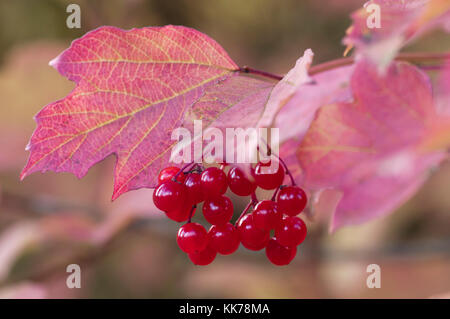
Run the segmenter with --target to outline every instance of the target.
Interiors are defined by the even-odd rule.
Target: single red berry
[[[156,207],[161,210],[166,212],[169,211],[173,211],[181,208],[183,204],[186,200],[186,190],[184,185],[170,180],[163,183],[157,187],[153,193],[153,201]]]
[[[181,250],[189,254],[190,253],[199,252],[205,249],[208,242],[206,229],[201,225],[197,223],[188,223],[182,226],[179,230],[177,236],[177,242]]]
[[[306,206],[307,202],[307,196],[303,189],[297,186],[287,186],[282,188],[281,188],[278,194],[276,199],[278,206],[279,210],[283,213],[290,216],[295,216],[302,212]]]
[[[180,168],[171,166],[172,167],[167,167],[161,170],[158,176],[158,186],[166,181],[171,180],[180,170]],[[182,182],[184,181],[185,177],[186,176],[182,173],[180,173],[177,178],[177,181]]]
[[[201,174],[197,173],[190,173],[192,174],[188,174],[184,182],[185,187],[186,185],[187,201],[194,204],[195,204],[199,203],[203,201],[204,201],[204,197],[202,185],[201,180]]]
[[[206,220],[210,223],[214,225],[218,225],[225,224],[230,221],[233,215],[233,205],[231,200],[227,196],[221,195],[206,200],[203,204],[203,213]]]
[[[191,261],[196,265],[204,266],[210,264],[215,258],[217,254],[217,252],[212,248],[208,245],[206,248],[201,251],[192,253],[189,253],[188,255]]]
[[[254,182],[247,178],[247,177],[243,171],[237,167],[234,167],[229,170],[227,178],[228,184],[231,191],[236,194],[240,196],[247,196],[254,192],[257,186]]]
[[[237,250],[239,246],[240,242],[239,233],[237,229],[231,223],[227,223],[222,225],[213,225],[208,232],[209,243],[212,248],[219,253],[223,255],[227,255],[231,254]]]
[[[306,237],[307,233],[307,229],[306,225],[303,220],[297,217],[293,216],[287,216],[283,218],[280,224],[275,230],[275,236],[280,244],[284,246],[296,246],[302,243]]]
[[[282,215],[277,208],[277,204],[270,200],[263,200],[258,203],[255,207],[253,214],[253,220],[256,227],[265,230],[269,230],[274,229],[278,226],[282,219]]]
[[[266,247],[266,255],[271,262],[276,265],[280,266],[284,265],[288,265],[295,257],[297,252],[297,246],[291,247],[286,247],[279,244],[275,237],[270,239],[270,240]]]
[[[244,247],[248,249],[257,251],[262,249],[266,246],[269,241],[270,237],[270,232],[268,231],[262,230],[256,227],[254,223],[252,214],[249,214],[242,217],[239,221],[237,228],[239,232],[241,241]]]
[[[261,188],[267,190],[271,190],[276,188],[280,186],[283,182],[285,176],[285,172],[283,167],[279,161],[275,159],[271,159],[266,163],[259,162],[255,167],[253,174],[255,179],[255,183]]]
[[[182,222],[187,221],[190,216],[192,209],[192,216],[196,215],[195,214],[196,209],[189,205],[184,205],[178,209],[171,211],[166,212],[166,215],[168,218],[177,222]]]
[[[225,173],[217,167],[210,167],[201,173],[201,181],[204,194],[206,198],[214,197],[225,193],[227,188],[227,179]]]

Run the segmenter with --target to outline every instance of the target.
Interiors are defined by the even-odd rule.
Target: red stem
[[[241,218],[249,211],[250,207],[254,205],[253,200],[250,200],[250,201],[245,208],[238,218],[235,223],[235,225],[238,225]]]
[[[256,193],[253,191],[251,194],[251,202],[253,206],[255,204],[258,203],[258,200],[256,196]]]
[[[396,61],[405,61],[413,63],[428,62],[441,62],[447,59],[450,59],[450,53],[424,53],[418,52],[416,53],[402,53],[398,54],[395,58]],[[309,70],[309,75],[313,75],[319,73],[335,68],[353,64],[355,60],[354,57],[346,57],[329,61],[316,65],[312,66]],[[256,69],[246,66],[237,69],[238,72],[253,74],[258,75],[272,79],[277,80],[281,80],[283,76]],[[438,68],[437,66],[418,65],[419,68],[434,70]]]
[[[188,219],[187,224],[192,222],[192,220],[191,222],[192,218],[195,208],[196,210],[197,205],[193,205],[191,208],[190,214]]]
[[[294,178],[293,177],[293,176],[285,163],[283,159],[281,159],[277,154],[276,156],[282,164],[284,167],[286,174],[290,177],[291,181],[291,185],[294,186],[296,186],[296,183]]]
[[[271,197],[271,201],[275,201],[276,197],[277,194],[280,189],[281,186],[280,186],[278,187],[277,187],[273,194],[272,199]]]
[[[172,178],[173,181],[178,182],[177,180],[178,176],[182,173],[189,167],[197,163],[193,162],[190,162],[192,163],[189,163],[182,167],[179,172],[176,173]]]
[[[258,75],[262,76],[276,80],[280,80],[284,77],[283,76],[277,75],[264,71],[251,68],[247,66],[246,66],[239,68],[237,71],[244,73],[246,73]]]

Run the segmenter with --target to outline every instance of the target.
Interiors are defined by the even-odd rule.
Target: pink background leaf
[[[377,4],[380,8],[380,28],[369,28],[367,24],[367,19],[372,13],[363,8],[356,11],[352,14],[353,25],[348,29],[346,37],[342,40],[344,44],[350,46],[355,46],[357,55],[361,55],[376,63],[382,71],[386,68],[401,48],[407,43],[412,41],[424,33],[436,28],[442,28],[450,33],[450,3],[446,0],[408,0],[404,1],[388,0],[370,0],[367,4]]]
[[[281,154],[289,156],[288,162],[293,165],[296,159],[301,169],[296,171],[298,181],[313,192],[331,188],[343,192],[343,196],[337,206],[332,218],[331,231],[345,225],[360,223],[389,212],[410,197],[424,181],[430,168],[438,164],[445,156],[442,152],[424,153],[417,151],[420,143],[432,126],[436,118],[429,78],[415,67],[405,63],[394,63],[388,70],[385,76],[378,75],[376,67],[362,60],[356,67],[351,79],[351,86],[354,102],[342,102],[323,106],[318,112],[317,116],[303,140],[290,140],[287,144],[291,150]]]

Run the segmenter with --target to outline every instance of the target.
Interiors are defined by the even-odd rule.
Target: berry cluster
[[[177,222],[187,222],[178,229],[177,242],[181,250],[188,254],[191,261],[197,265],[206,265],[211,263],[215,258],[217,254],[228,255],[236,251],[241,243],[247,249],[257,251],[265,248],[268,259],[275,265],[288,265],[294,258],[297,251],[297,246],[303,242],[306,236],[307,230],[305,223],[297,215],[302,212],[307,203],[307,197],[304,191],[296,186],[292,178],[292,186],[282,185],[287,169],[285,165],[281,165],[275,157],[270,160],[278,163],[272,169],[271,162],[265,163],[259,162],[251,169],[252,180],[238,167],[230,167],[226,175],[225,170],[228,165],[224,164],[219,167],[209,167],[204,169],[202,165],[193,163],[187,165],[183,168],[171,167],[163,168],[158,177],[158,185],[153,194],[153,200],[156,207],[165,212],[167,217]],[[241,196],[251,196],[251,201],[234,224],[230,222],[234,214],[233,204],[229,197],[224,195],[228,188],[235,194]],[[196,211],[197,205],[203,202],[202,211],[205,220],[212,225],[208,231],[200,224],[191,221]],[[257,187],[266,190],[275,190],[272,199],[257,201],[255,191]]]

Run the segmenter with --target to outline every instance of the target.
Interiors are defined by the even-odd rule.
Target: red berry
[[[247,196],[254,192],[256,188],[256,184],[247,178],[247,177],[243,171],[237,167],[234,167],[229,170],[227,178],[228,184],[231,191],[236,194],[240,196]]]
[[[257,251],[262,249],[266,246],[269,241],[270,237],[269,231],[265,231],[260,229],[256,227],[254,223],[252,214],[249,214],[242,217],[239,222],[237,228],[239,232],[241,241],[244,247],[248,249]]]
[[[185,186],[176,182],[169,180],[158,186],[153,193],[153,202],[157,208],[163,211],[173,211],[181,208],[186,199],[186,193]]]
[[[268,230],[275,229],[280,223],[282,218],[282,214],[278,211],[276,203],[270,200],[263,200],[257,204],[254,210],[253,215],[253,220],[256,227],[264,230]]]
[[[266,247],[266,255],[271,262],[276,265],[280,266],[284,265],[288,265],[295,257],[297,252],[297,246],[291,247],[286,247],[279,244],[276,238],[271,238],[269,242]]]
[[[159,175],[158,176],[158,186],[166,181],[171,180],[180,170],[180,168],[171,166],[173,167],[167,167],[160,171]],[[180,173],[177,178],[177,181],[182,182],[184,181],[185,177],[186,176],[182,173]]]
[[[215,258],[217,254],[217,252],[212,248],[208,245],[206,248],[201,251],[192,253],[189,253],[188,255],[191,261],[196,265],[204,266],[210,264]]]
[[[191,210],[193,209],[192,214],[193,217],[195,214],[196,208],[192,208],[193,207],[188,205],[183,205],[181,208],[171,211],[166,212],[166,215],[168,218],[177,222],[182,222],[187,221],[191,213]]]
[[[177,242],[181,250],[187,253],[199,252],[205,249],[208,242],[206,229],[201,225],[197,223],[188,223],[179,228],[177,236]]]
[[[287,216],[283,218],[280,224],[275,230],[275,235],[279,243],[284,246],[292,246],[290,247],[296,246],[302,243],[306,237],[307,233],[307,229],[306,225],[303,220],[297,217]]]
[[[233,205],[231,200],[225,196],[221,195],[206,200],[203,205],[203,213],[206,220],[210,223],[214,225],[218,225],[225,224],[230,221],[233,215]]]
[[[299,187],[295,186],[288,186],[280,189],[276,199],[278,206],[279,210],[286,215],[293,216],[297,215],[303,211],[306,206],[307,202],[307,196],[303,189]]]
[[[225,173],[217,167],[210,167],[201,173],[201,181],[203,190],[206,198],[213,197],[224,194],[227,188],[227,181]]]
[[[268,163],[264,163],[260,162],[255,166],[253,173],[255,180],[256,184],[261,188],[267,190],[271,190],[276,188],[280,186],[283,182],[285,176],[285,172],[283,167],[279,161],[275,159],[271,159]]]
[[[192,174],[188,174],[184,182],[185,187],[186,185],[187,201],[194,204],[195,204],[199,203],[203,201],[204,201],[204,197],[202,185],[201,180],[201,175],[198,173],[190,173]]]
[[[223,225],[213,225],[210,229],[208,233],[209,243],[212,248],[219,253],[223,255],[227,255],[231,254],[237,250],[240,243],[239,232],[231,223],[227,223]]]

